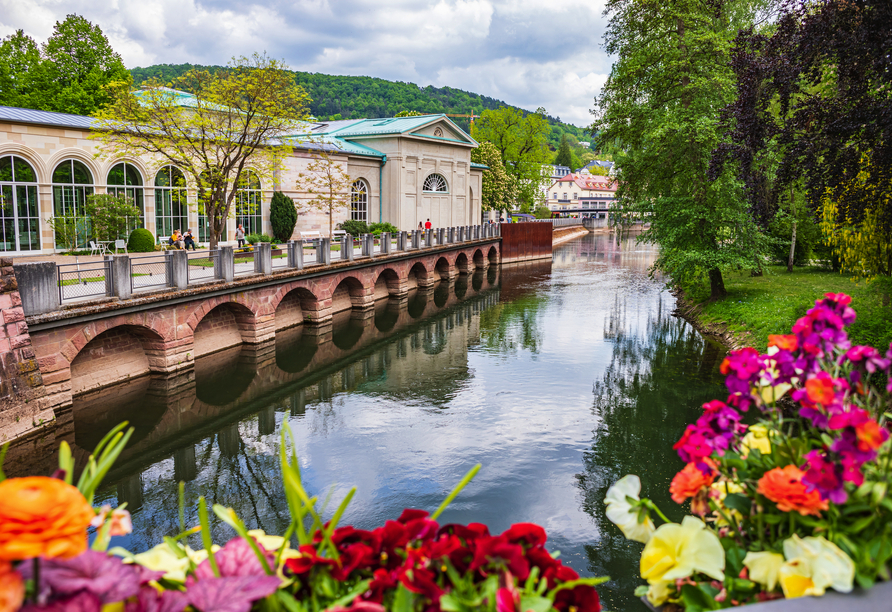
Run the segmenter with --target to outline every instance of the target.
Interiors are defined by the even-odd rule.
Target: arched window
[[[58,220],[64,220],[56,229],[56,247],[61,248],[68,248],[72,246],[85,246],[88,239],[89,229],[85,211],[86,197],[94,192],[92,174],[85,164],[77,160],[70,159],[62,162],[57,166],[52,175],[53,203],[54,217]],[[63,226],[70,226],[71,230],[59,230]],[[72,234],[70,241],[66,238],[68,233]]]
[[[368,222],[368,196],[369,192],[366,182],[360,179],[355,181],[352,185],[351,194],[351,219]]]
[[[444,177],[435,173],[427,176],[423,184],[423,192],[440,192],[444,193],[448,192],[448,188],[446,180]]]
[[[143,180],[140,172],[134,165],[127,162],[122,162],[115,165],[109,172],[107,179],[107,192],[112,195],[126,197],[140,210],[139,219],[128,219],[128,233],[137,227],[144,227],[144,203]]]
[[[244,170],[241,175],[236,196],[236,228],[240,223],[243,227],[246,235],[262,233],[262,194],[260,181],[254,172],[250,170]]]
[[[0,251],[27,251],[40,250],[38,194],[36,174],[32,166],[22,158],[12,155],[0,157]]]
[[[171,235],[174,229],[179,229],[184,232],[188,227],[188,202],[185,177],[181,170],[174,166],[169,165],[162,168],[155,176],[155,198],[156,232],[159,241]]]

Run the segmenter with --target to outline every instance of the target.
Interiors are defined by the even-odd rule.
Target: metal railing
[[[98,262],[65,264],[57,264],[57,282],[59,289],[60,302],[96,297],[102,297],[109,295],[111,282],[110,273],[110,262],[106,260]]]
[[[150,290],[169,286],[168,257],[163,254],[140,257],[130,257],[130,268],[131,292]]]
[[[207,282],[216,278],[215,270],[219,263],[219,251],[216,250],[212,251],[207,251],[187,253],[188,273],[188,280],[189,284],[196,282]]]

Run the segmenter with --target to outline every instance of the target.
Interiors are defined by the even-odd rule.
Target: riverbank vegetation
[[[641,240],[659,245],[662,252],[654,267],[703,307],[703,316],[759,332],[764,347],[764,331],[784,328],[825,292],[852,291],[867,314],[876,306],[879,318],[852,333],[867,342],[888,343],[888,335],[869,331],[887,324],[892,289],[892,116],[886,110],[892,102],[892,80],[886,51],[892,43],[892,4],[875,0],[851,3],[838,0],[773,2],[736,0],[719,4],[681,0],[646,5],[632,0],[612,0],[606,7],[611,19],[605,47],[618,58],[594,110],[597,147],[614,153],[619,182],[617,221],[649,221]],[[819,259],[840,274],[800,267]],[[787,272],[770,267],[780,261]]]

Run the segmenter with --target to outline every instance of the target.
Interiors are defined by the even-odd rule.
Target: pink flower
[[[109,536],[121,536],[126,535],[132,532],[132,522],[130,512],[124,509],[116,509],[112,511],[110,505],[106,504],[100,508],[100,513],[91,521],[90,526],[100,529],[110,514],[110,523]]]
[[[817,490],[820,494],[822,499],[828,499],[834,503],[839,504],[846,502],[847,495],[844,489],[844,482],[841,467],[829,460],[826,454],[816,451],[811,451],[806,457],[808,467],[802,479],[808,490]]]

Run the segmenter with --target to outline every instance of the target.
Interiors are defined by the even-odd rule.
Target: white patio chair
[[[91,256],[98,255],[102,255],[104,252],[104,245],[100,245],[93,241],[89,241],[90,253]]]
[[[116,255],[120,249],[124,249],[125,255],[129,255],[126,242],[122,239],[117,239],[114,244],[115,251]]]

